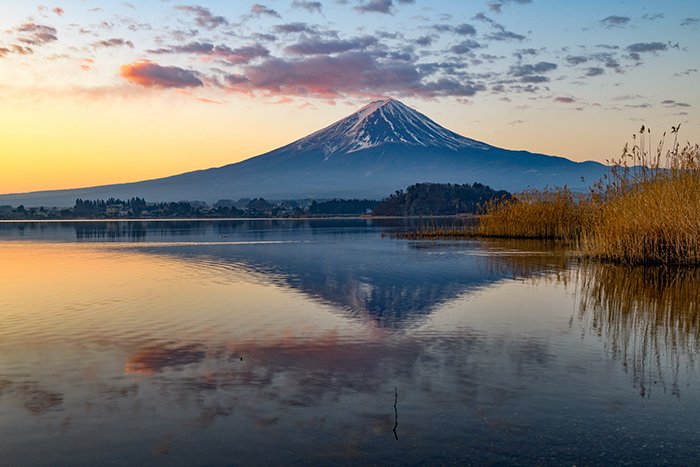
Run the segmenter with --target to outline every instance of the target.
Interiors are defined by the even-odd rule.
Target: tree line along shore
[[[77,199],[74,206],[69,208],[24,207],[0,206],[0,219],[29,220],[54,219],[112,219],[117,218],[132,219],[183,218],[263,218],[351,216],[369,215],[387,217],[426,216],[445,216],[481,213],[488,202],[512,196],[509,192],[494,190],[480,183],[462,184],[419,183],[395,192],[383,200],[351,199],[269,201],[262,198],[231,200],[222,199],[211,205],[200,201],[185,201],[162,203],[150,203],[143,198],[95,200]]]

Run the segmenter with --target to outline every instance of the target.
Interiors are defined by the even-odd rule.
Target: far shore
[[[72,222],[167,222],[190,221],[267,221],[271,220],[282,221],[317,220],[385,220],[408,219],[476,219],[480,216],[472,214],[458,214],[456,215],[407,216],[381,216],[361,215],[339,216],[315,216],[293,217],[235,217],[225,218],[219,217],[165,218],[128,218],[124,217],[112,218],[73,218],[51,219],[0,219],[0,223],[49,223]]]

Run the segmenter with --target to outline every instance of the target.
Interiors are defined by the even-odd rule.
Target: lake
[[[633,268],[580,262],[555,245],[522,241],[411,241],[393,238],[390,233],[429,221],[343,219],[339,220],[289,220],[0,223],[0,465],[186,465],[377,464],[700,464],[700,353],[700,273],[693,269]]]

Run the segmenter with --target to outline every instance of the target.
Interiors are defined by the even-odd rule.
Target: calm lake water
[[[0,465],[21,465],[534,464],[700,464],[700,273],[695,270],[636,269],[579,263],[551,245],[534,242],[476,241],[405,241],[381,234],[405,228],[402,221],[331,220],[321,221],[245,221],[0,223]]]

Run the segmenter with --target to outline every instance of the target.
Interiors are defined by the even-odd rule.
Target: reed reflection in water
[[[633,382],[642,397],[651,397],[653,388],[658,387],[676,397],[681,397],[682,379],[687,386],[696,376],[696,364],[700,349],[700,268],[648,266],[638,267],[572,259],[570,252],[556,243],[528,240],[500,240],[484,239],[480,245],[491,253],[489,260],[495,270],[512,272],[514,279],[521,278],[532,283],[555,283],[571,289],[578,297],[576,317],[583,335],[593,335],[601,339],[607,352],[616,360],[621,361],[624,371],[632,374]]]
[[[586,329],[601,337],[614,358],[621,361],[626,371],[630,371],[642,397],[650,397],[652,387],[659,386],[680,398],[681,393],[679,378],[681,371],[695,371],[700,344],[700,269],[653,267],[634,267],[600,264],[583,264],[576,272],[580,296],[579,318]]]

